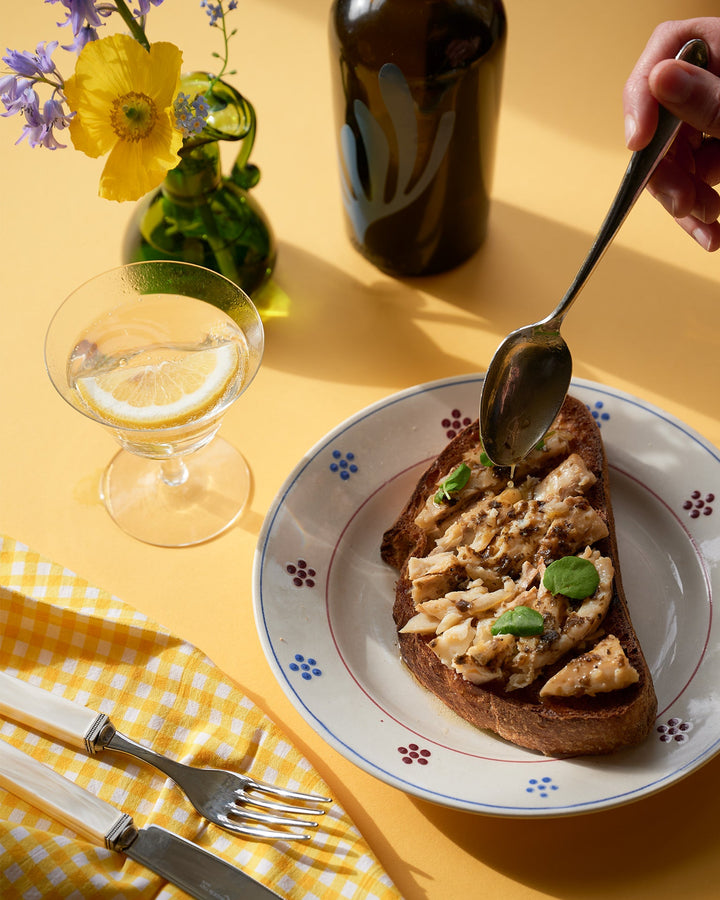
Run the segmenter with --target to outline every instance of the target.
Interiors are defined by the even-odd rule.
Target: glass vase
[[[253,106],[230,85],[205,73],[196,72],[182,77],[181,90],[191,96],[202,95],[208,100],[209,108],[206,124],[202,131],[185,139],[180,155],[182,161],[169,172],[160,188],[140,201],[127,229],[122,260],[127,263],[149,260],[175,260],[197,264],[221,273],[251,295],[258,292],[271,277],[276,257],[276,245],[270,224],[260,205],[249,193],[260,178],[259,168],[249,162],[255,136],[256,120]],[[221,141],[240,141],[240,147],[228,177],[222,173]]]

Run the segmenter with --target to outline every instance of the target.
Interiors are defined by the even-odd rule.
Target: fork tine
[[[254,790],[290,800],[292,799],[302,801],[314,803],[332,803],[332,799],[318,795],[298,792],[283,788],[263,782],[255,780],[246,776],[246,790]]]
[[[235,798],[235,804],[250,804],[255,807],[275,813],[303,814],[320,816],[325,815],[326,810],[304,806],[290,805],[283,804],[261,798],[252,793],[247,792],[244,790],[236,793]]]
[[[274,815],[264,812],[257,811],[233,804],[227,808],[228,815],[237,816],[241,819],[274,825],[307,828],[318,828],[318,823],[313,821]]]
[[[226,817],[222,817],[217,823],[226,830],[237,834],[261,839],[282,840],[298,840],[305,841],[310,840],[310,835],[288,831],[276,831],[243,824],[232,820]]]

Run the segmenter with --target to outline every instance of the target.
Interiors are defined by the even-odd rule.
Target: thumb
[[[656,65],[651,72],[648,80],[649,88],[655,99],[672,113],[699,131],[720,138],[720,78],[705,70],[682,61],[664,60]]]

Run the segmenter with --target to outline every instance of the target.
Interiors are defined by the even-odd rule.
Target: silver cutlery
[[[160,875],[198,900],[213,900],[240,896],[249,900],[269,900],[280,896],[234,865],[159,826],[136,827],[131,817],[4,741],[0,741],[0,786],[24,800],[94,844],[122,853]]]
[[[633,154],[613,203],[586,258],[567,293],[552,313],[540,321],[511,332],[499,345],[487,369],[480,399],[480,434],[485,452],[494,464],[504,466],[516,465],[540,442],[556,417],[570,385],[572,370],[571,354],[560,333],[562,321],[613,239],[678,132],[682,122],[660,106],[656,131],[649,145]],[[708,66],[708,47],[702,40],[696,39],[686,43],[676,57],[703,68]]]
[[[20,724],[63,741],[92,755],[104,749],[114,750],[137,758],[160,770],[179,786],[200,815],[222,828],[233,833],[263,839],[307,840],[310,835],[292,830],[292,828],[316,828],[318,823],[298,816],[320,816],[326,812],[316,804],[332,803],[330,798],[293,791],[265,783],[237,773],[221,769],[193,767],[173,760],[119,733],[106,715],[0,672],[0,713]]]

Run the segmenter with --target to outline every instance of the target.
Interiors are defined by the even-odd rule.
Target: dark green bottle
[[[426,275],[450,269],[469,258],[481,244],[486,232],[506,37],[506,19],[502,0],[334,0],[331,13],[330,35],[341,187],[351,240],[358,250],[381,270],[397,276]]]

